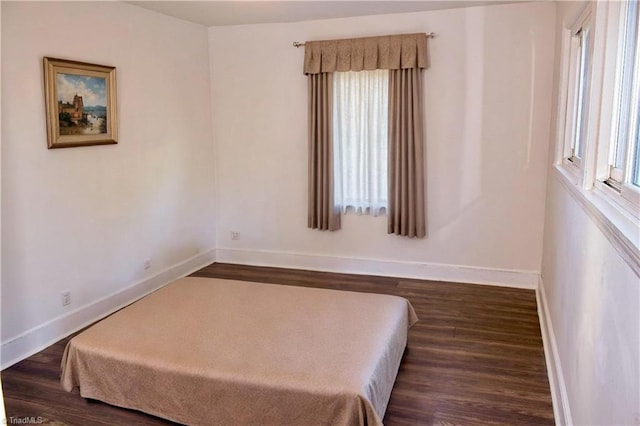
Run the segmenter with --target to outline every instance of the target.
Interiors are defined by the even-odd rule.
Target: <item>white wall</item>
[[[549,178],[543,264],[543,283],[541,287],[553,332],[559,365],[554,366],[562,377],[556,377],[555,381],[564,384],[564,389],[558,388],[556,402],[561,403],[565,392],[565,418],[572,419],[574,425],[640,425],[640,280],[582,208],[559,181],[560,177],[553,173]]]
[[[206,263],[215,240],[210,91],[206,28],[118,2],[2,2],[2,317],[3,365],[62,335],[175,276]],[[118,145],[48,150],[46,144],[42,58],[49,56],[117,66],[119,133]],[[60,293],[66,289],[72,292],[72,306],[63,309]],[[144,271],[143,264],[148,257],[152,260],[151,270]]]
[[[215,27],[209,29],[218,210],[217,223],[217,255],[220,260],[403,275],[425,276],[432,278],[528,285],[537,280],[541,259],[546,163],[548,146],[554,42],[555,5],[551,3],[526,3],[520,4],[295,23]],[[307,155],[306,77],[302,74],[303,50],[291,47],[294,41],[433,31],[438,35],[430,44],[431,68],[425,72],[425,103],[428,237],[420,241],[386,234],[386,217],[345,216],[341,231],[330,233],[306,229]],[[240,241],[230,241],[230,231],[240,231]]]
[[[541,292],[545,310],[549,345],[556,353],[546,353],[553,362],[550,372],[556,398],[559,424],[572,423],[576,425],[639,425],[640,419],[640,279],[625,262],[567,187],[554,167],[550,167],[546,200],[546,219],[544,237]],[[585,3],[563,2],[558,4],[556,30],[559,44],[561,29],[572,23]],[[555,62],[554,102],[553,111],[557,108],[560,62],[560,45],[558,45]],[[551,152],[549,165],[555,160]],[[551,127],[555,129],[555,117]]]

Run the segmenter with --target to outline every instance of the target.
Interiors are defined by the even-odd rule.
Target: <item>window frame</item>
[[[602,128],[597,141],[598,147],[598,154],[593,186],[599,194],[634,219],[640,218],[640,187],[633,185],[631,181],[634,170],[633,157],[637,146],[640,129],[640,108],[638,104],[640,97],[640,14],[637,18],[633,51],[630,55],[632,59],[630,93],[625,105],[622,104],[622,70],[628,54],[619,47],[627,33],[626,16],[630,2],[624,2],[613,2],[607,5],[606,34],[605,50],[601,55],[605,64],[602,84],[603,92],[614,93],[607,99],[603,99],[603,109],[600,119]],[[623,169],[617,168],[615,155],[621,138],[620,131],[620,117],[624,108],[629,108],[626,113],[629,117],[624,130]],[[634,166],[640,168],[640,160]],[[640,13],[640,6],[636,12]]]
[[[611,176],[611,152],[615,147],[616,123],[613,116],[616,104],[620,99],[615,93],[620,77],[621,36],[624,24],[622,17],[626,6],[621,2],[589,2],[575,14],[573,20],[566,20],[561,31],[561,49],[555,133],[556,138],[553,176],[567,189],[568,193],[594,222],[632,269],[640,274],[640,188],[630,185],[615,185],[608,181]],[[584,156],[579,165],[569,160],[571,144],[570,126],[574,125],[571,106],[572,96],[571,66],[571,38],[590,12],[593,38],[592,71],[589,90],[587,133],[585,137]],[[634,85],[637,91],[630,103],[640,104],[640,41],[636,41],[636,49]],[[634,114],[636,138],[636,145],[640,144],[637,137],[640,132],[640,105],[629,114]],[[632,172],[630,164],[633,147],[629,145],[626,165],[628,174]],[[635,160],[636,167],[640,169],[640,158]],[[630,174],[622,177],[628,184]]]
[[[633,113],[626,104],[631,102],[633,96],[632,92],[628,94],[629,99],[624,99],[623,86],[630,84],[632,90],[634,83],[634,67],[624,70],[623,67],[628,66],[626,54],[629,54],[618,47],[616,54],[615,62],[616,64],[616,71],[614,76],[613,93],[614,93],[613,100],[611,131],[611,143],[609,144],[608,167],[608,175],[605,180],[610,182],[611,186],[620,188],[624,179],[625,167],[621,168],[616,167],[616,158],[620,139],[623,139],[626,146],[628,149],[630,123],[627,117],[627,125],[623,126],[621,122],[623,113],[626,113],[632,121]],[[615,14],[619,17],[617,37],[618,45],[626,40],[627,33],[626,20],[628,9],[624,10],[622,5],[619,11]],[[623,166],[626,161],[628,153],[626,149],[621,152],[623,156],[622,160]],[[624,71],[631,71],[631,75],[626,77],[631,81],[625,81]],[[620,127],[624,127],[624,138],[620,134]],[[632,57],[636,56],[636,45]],[[627,8],[630,2],[623,2]],[[623,72],[616,72],[622,68]]]
[[[563,39],[564,75],[564,98],[563,119],[561,123],[562,135],[562,148],[560,161],[574,177],[577,184],[582,182],[585,169],[590,129],[591,105],[593,83],[594,57],[594,15],[591,4],[587,4],[581,11],[565,31]],[[585,36],[587,40],[586,51],[584,40]],[[580,150],[582,155],[577,155]]]
[[[617,131],[617,105],[620,101],[619,87],[620,81],[619,72],[624,55],[618,45],[625,33],[626,2],[586,3],[564,29],[561,50],[561,75],[558,111],[556,165],[562,168],[563,174],[574,185],[584,190],[595,190],[618,208],[623,210],[625,215],[640,219],[640,188],[629,183],[632,167],[633,144],[627,144],[625,171],[611,170],[612,154],[616,144],[614,137]],[[583,106],[585,125],[582,129],[582,158],[575,155],[575,141],[578,130],[576,123],[578,85],[577,87],[578,72],[576,68],[580,55],[576,55],[577,37],[586,27],[590,34],[588,50],[591,68]],[[640,99],[640,41],[635,42],[635,69],[633,75],[633,88],[637,97],[629,96],[630,100]],[[636,105],[629,114],[633,122],[628,126],[634,129],[634,135],[640,132],[640,107]]]
[[[570,195],[577,201],[632,268],[640,274],[640,188],[630,185],[622,185],[617,188],[607,181],[611,176],[610,163],[614,140],[612,136],[616,123],[612,115],[619,99],[613,96],[620,68],[620,50],[618,44],[623,33],[621,15],[625,6],[622,2],[589,2],[570,19],[565,20],[562,32],[560,58],[561,64],[558,86],[555,157],[553,174],[567,189]],[[587,133],[584,140],[584,155],[579,165],[569,160],[571,144],[571,126],[575,124],[572,120],[571,89],[575,79],[571,81],[571,39],[591,12],[592,44],[592,69],[587,110],[588,118]],[[640,41],[636,41],[636,88],[640,100]],[[635,113],[636,132],[640,133],[640,105]],[[627,155],[627,173],[631,173],[631,156]],[[628,146],[628,153],[632,153],[632,147]],[[640,168],[639,158],[636,166]],[[624,178],[628,182],[628,174]]]

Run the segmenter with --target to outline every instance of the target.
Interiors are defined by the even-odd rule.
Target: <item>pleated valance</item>
[[[338,72],[387,69],[428,68],[427,53],[427,35],[423,33],[415,33],[361,38],[305,42],[304,74],[315,74],[327,72]]]

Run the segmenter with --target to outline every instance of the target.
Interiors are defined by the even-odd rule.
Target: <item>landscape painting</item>
[[[48,148],[57,148],[109,144],[117,144],[116,90],[115,67],[44,57],[45,96],[47,119]]]
[[[107,133],[106,80],[105,78],[59,73],[57,77],[56,87],[58,106],[59,134],[64,135],[99,134]]]

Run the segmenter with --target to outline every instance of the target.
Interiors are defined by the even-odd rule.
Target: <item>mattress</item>
[[[81,396],[119,406],[138,410],[184,424],[205,425],[381,425],[406,344],[408,330],[417,320],[414,310],[406,299],[394,296],[206,278],[187,277],[168,285],[108,317],[70,340],[63,354],[61,384],[68,392],[78,388]]]

